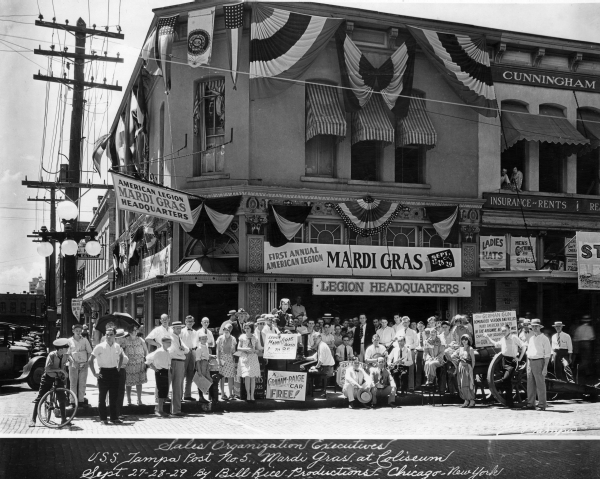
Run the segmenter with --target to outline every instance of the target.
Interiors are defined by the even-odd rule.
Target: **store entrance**
[[[238,309],[238,284],[209,284],[199,287],[194,284],[188,284],[188,314],[192,315],[196,320],[196,327],[200,324],[201,318],[207,316],[210,320],[210,328],[218,328],[227,318],[227,311],[234,309]]]

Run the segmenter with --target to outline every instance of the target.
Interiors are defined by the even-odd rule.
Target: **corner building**
[[[209,201],[242,196],[233,219],[222,235],[209,228],[188,233],[177,223],[119,210],[111,249],[120,269],[106,294],[111,310],[134,311],[151,328],[165,311],[179,320],[187,314],[210,317],[213,325],[222,323],[228,310],[242,307],[253,315],[278,307],[280,298],[301,296],[310,318],[327,312],[345,319],[365,312],[372,318],[400,313],[422,321],[438,310],[444,315],[496,310],[507,294],[498,284],[508,281],[517,297],[517,310],[529,309],[552,320],[556,310],[543,305],[547,287],[565,287],[580,299],[568,272],[562,272],[560,283],[545,283],[538,272],[511,271],[507,251],[504,266],[480,270],[480,236],[503,237],[534,235],[540,253],[579,228],[595,231],[594,213],[575,213],[536,208],[525,210],[526,232],[522,212],[511,205],[532,197],[551,200],[592,201],[600,191],[587,192],[581,175],[598,174],[598,150],[554,148],[561,142],[531,133],[527,121],[518,122],[520,112],[565,117],[556,128],[570,126],[582,146],[590,147],[597,125],[578,134],[577,112],[593,117],[600,109],[595,72],[599,71],[598,45],[321,4],[301,3],[244,4],[235,89],[230,71],[230,51],[222,1],[200,1],[156,9],[149,37],[161,19],[177,14],[170,66],[171,89],[166,95],[164,77],[151,75],[139,59],[111,129],[130,131],[133,90],[145,98],[147,148],[125,149],[120,171],[131,172],[134,168],[159,183]],[[261,6],[318,17],[342,19],[341,33],[380,75],[401,46],[411,43],[409,26],[422,32],[446,33],[475,44],[481,51],[478,61],[491,63],[496,100],[504,113],[486,117],[458,96],[417,41],[410,105],[404,117],[396,114],[376,92],[358,112],[348,108],[336,36],[331,37],[304,71],[296,78],[283,90],[261,95],[250,88],[252,9]],[[214,31],[210,64],[194,68],[188,64],[188,22],[194,12],[214,7]],[[269,244],[271,229],[291,227],[291,216],[275,222],[273,208],[281,212],[297,205],[311,209],[288,243],[276,249]],[[536,85],[512,79],[538,70],[575,79],[574,69],[589,82],[577,94],[540,80]],[[500,189],[500,169],[517,165],[525,182],[516,203],[504,201],[518,196],[516,191]],[[361,236],[352,220],[352,208],[364,215],[375,205],[382,211],[371,236]],[[441,206],[456,211],[456,218],[445,226],[459,229],[451,242],[442,239],[443,223],[436,228],[432,216]],[[504,105],[514,118],[505,118]]]

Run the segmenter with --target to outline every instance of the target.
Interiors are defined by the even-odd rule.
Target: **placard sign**
[[[266,339],[263,357],[267,359],[296,359],[296,354],[298,342],[298,335],[294,334],[267,334]]]
[[[183,193],[174,191],[156,184],[136,180],[126,176],[111,172],[113,180],[117,209],[136,213],[149,215],[185,224],[192,226],[194,223],[189,202],[188,196]]]
[[[600,290],[600,233],[590,232],[576,232],[577,252],[578,286],[580,290]]]
[[[483,333],[487,333],[494,341],[499,341],[502,336],[501,327],[508,323],[511,325],[511,329],[515,332],[517,331],[517,319],[515,311],[501,311],[495,312],[477,313],[473,314],[473,323],[475,339],[475,347],[479,347],[492,346],[489,340],[483,336]]]
[[[170,272],[170,257],[171,245],[169,245],[159,252],[151,256],[142,259],[142,268],[141,275],[142,279],[149,279],[157,276],[158,275],[164,275]]]
[[[72,310],[73,314],[78,321],[79,321],[80,316],[82,307],[82,304],[83,300],[81,299],[72,298],[71,302]]]
[[[534,252],[536,249],[536,238],[532,237],[517,237],[513,236],[511,239],[511,244],[510,267],[511,271],[522,271],[535,270],[536,268],[534,256]]]
[[[310,243],[291,243],[275,248],[265,241],[264,246],[264,274],[285,274],[352,276],[418,277],[422,278],[437,277],[461,277],[461,248],[389,247],[381,246],[316,244]]]
[[[571,237],[573,238],[565,238],[565,247],[564,252],[565,256],[577,256],[577,246],[576,237]]]
[[[471,297],[471,283],[467,281],[447,281],[443,280],[433,281],[365,279],[313,278],[313,295],[339,295],[352,296],[356,295],[381,296],[394,296],[467,297]]]
[[[494,270],[498,271],[501,270],[506,270],[506,240],[505,236],[480,236],[480,269],[485,271]]]
[[[276,371],[268,371],[266,399],[274,399],[296,401],[305,401],[306,395],[307,377],[307,373],[298,372]]]

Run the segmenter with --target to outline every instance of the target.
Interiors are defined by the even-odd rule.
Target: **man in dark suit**
[[[394,407],[395,405],[396,391],[396,385],[394,380],[388,369],[387,369],[384,357],[379,357],[378,360],[377,367],[371,369],[370,373],[372,382],[372,387],[371,391],[372,395],[372,403],[373,407],[376,406],[378,397],[381,398],[387,398],[389,406]]]
[[[359,317],[359,324],[354,331],[353,344],[353,348],[355,356],[359,357],[360,361],[363,362],[365,350],[372,344],[372,338],[375,333],[374,325],[368,322],[365,314],[361,314]]]

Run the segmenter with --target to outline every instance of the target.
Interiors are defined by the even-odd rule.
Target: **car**
[[[6,323],[0,323],[0,385],[27,382],[30,388],[35,390],[39,389],[41,378],[43,374],[46,360],[46,355],[41,351],[34,352],[32,347],[27,342],[19,341],[22,336],[22,332],[19,327]]]

